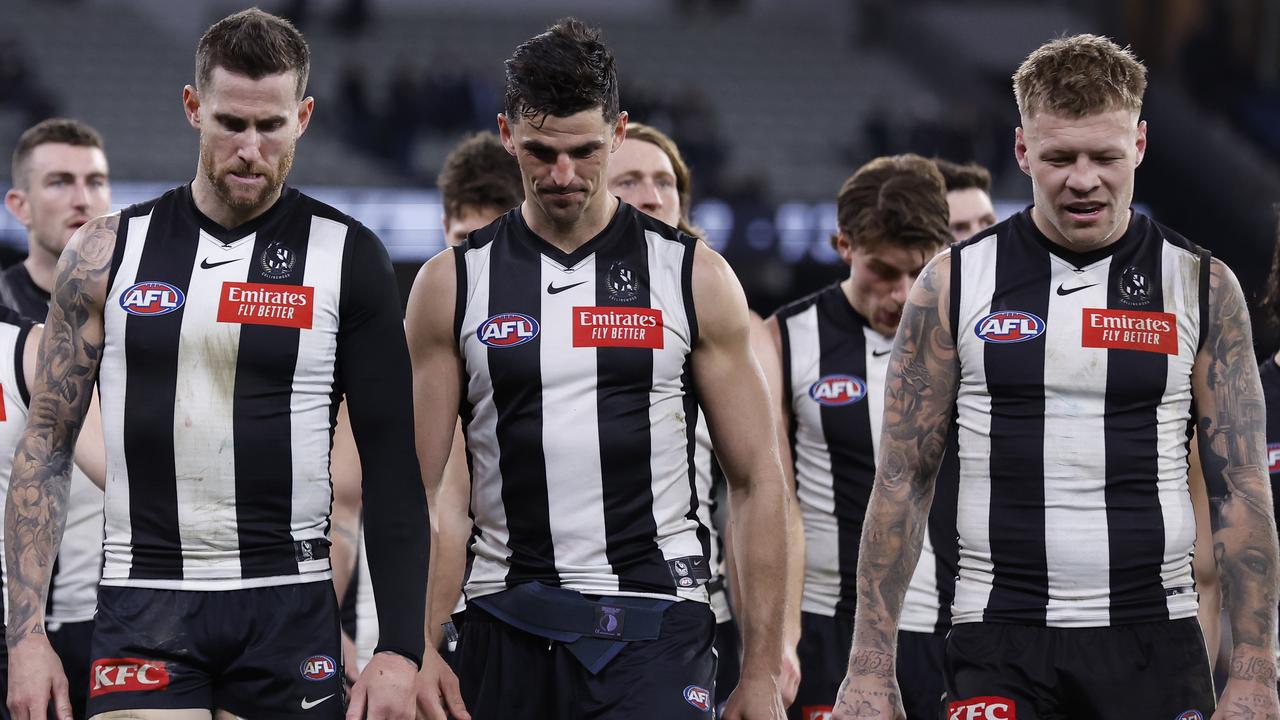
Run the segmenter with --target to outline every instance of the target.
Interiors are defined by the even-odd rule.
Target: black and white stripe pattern
[[[335,363],[346,252],[357,226],[352,220],[290,189],[267,213],[230,233],[199,214],[185,186],[122,213],[105,313],[106,338],[99,382],[108,460],[104,584],[172,589],[219,590],[311,581],[328,578],[329,446],[335,408]],[[132,314],[125,309],[127,291],[141,282],[166,283],[183,294],[182,306],[163,314]],[[242,293],[265,289],[277,295],[252,302]],[[287,257],[286,267],[270,265],[268,255]],[[251,311],[252,320],[225,315]]]
[[[955,622],[996,621],[1065,627],[1100,626],[1192,617],[1198,607],[1189,564],[1195,528],[1186,484],[1192,367],[1207,309],[1207,253],[1136,212],[1124,238],[1090,254],[1073,254],[1042,237],[1027,211],[952,250],[952,309],[961,367],[958,415],[961,473],[958,514],[960,569],[954,609]]]
[[[694,242],[623,204],[605,231],[569,256],[541,240],[525,226],[518,207],[479,232],[458,253],[459,306],[455,318],[466,375],[463,417],[472,472],[472,511],[476,528],[466,586],[468,598],[488,595],[524,581],[538,581],[584,592],[707,599],[707,592],[691,578],[706,570],[711,535],[700,519],[692,457],[697,409],[688,360],[697,332],[690,285]],[[634,318],[659,313],[663,329],[641,334],[662,347],[624,347],[619,341],[584,342],[583,312]]]
[[[12,472],[12,460],[26,424],[29,399],[27,383],[23,367],[23,348],[29,332],[33,324],[8,308],[0,306],[0,458],[0,492],[7,497]],[[7,623],[7,611],[8,567],[4,564],[3,519],[0,515],[0,619]]]

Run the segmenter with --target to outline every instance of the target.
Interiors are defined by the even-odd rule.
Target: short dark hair
[[[937,167],[943,178],[947,192],[976,188],[989,195],[992,181],[990,172],[984,167],[976,163],[959,164],[942,158],[933,158],[933,162]]]
[[[293,71],[297,74],[296,94],[299,101],[303,97],[309,73],[310,53],[307,43],[298,30],[288,21],[254,7],[230,15],[212,25],[200,39],[196,52],[196,77],[198,90],[207,86],[215,67],[220,67],[256,80],[266,76]]]
[[[619,89],[614,57],[602,41],[600,31],[570,17],[561,20],[544,32],[522,43],[506,62],[505,114],[509,122],[548,116],[565,117],[599,106],[606,121],[612,123],[619,115]]]
[[[949,207],[946,200],[943,178],[932,161],[915,154],[877,157],[864,165],[844,183],[837,198],[837,214],[838,226],[853,247],[873,248],[886,245],[932,250],[943,247],[953,240],[949,227]]]
[[[11,172],[13,185],[24,189],[27,187],[26,166],[35,148],[41,145],[55,143],[83,147],[103,148],[103,141],[101,136],[94,128],[79,120],[63,118],[50,118],[40,122],[23,132],[19,139],[12,156]]]
[[[466,139],[449,154],[437,179],[437,186],[441,194],[445,215],[449,218],[458,218],[466,207],[491,207],[506,211],[520,204],[524,198],[524,189],[518,164],[493,132],[480,132]]]

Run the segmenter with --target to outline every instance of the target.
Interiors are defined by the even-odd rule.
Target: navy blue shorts
[[[946,709],[948,718],[990,717],[1023,720],[1066,720],[1071,717],[1109,720],[1194,718],[1208,720],[1214,712],[1215,696],[1201,630],[1195,617],[1178,620],[1095,628],[1059,628],[990,623],[962,623],[951,628],[946,647]]]
[[[463,701],[474,720],[541,720],[553,718],[628,720],[677,719],[711,720],[714,709],[716,662],[712,649],[715,623],[711,609],[701,602],[677,602],[664,612],[659,638],[632,642],[594,676],[562,644],[522,631],[497,619],[472,603],[461,626],[457,660]]]
[[[247,718],[284,717],[337,720],[345,714],[338,609],[331,582],[327,581],[229,591],[182,591],[111,587],[100,587],[89,682],[88,716],[115,710],[151,709],[223,709]]]

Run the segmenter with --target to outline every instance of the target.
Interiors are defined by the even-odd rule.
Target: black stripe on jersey
[[[111,263],[107,283],[108,290],[113,286],[120,266],[123,260],[125,244],[122,240],[126,235],[130,220],[135,217],[145,216],[151,213],[158,202],[165,197],[177,191],[171,190],[163,196],[123,209],[120,213]]]
[[[130,577],[134,579],[183,579],[173,438],[176,394],[179,339],[185,308],[180,309],[160,316],[129,315],[125,321],[126,386],[124,408],[124,427],[132,429],[122,438],[129,481],[132,557]],[[129,237],[128,242],[144,244],[134,282],[163,281],[179,288],[186,296],[199,243],[199,229],[191,212],[179,199],[180,193],[171,190],[154,204],[146,237]],[[122,219],[119,238],[125,236],[126,222]],[[117,241],[117,251],[123,253],[123,242]],[[105,302],[119,302],[119,297],[109,297]]]
[[[675,593],[676,585],[657,542],[657,527],[653,512],[654,501],[651,462],[652,439],[649,413],[653,374],[653,350],[647,348],[601,347],[596,349],[599,452],[602,476],[606,555],[619,581],[619,591]],[[651,307],[647,245],[642,232],[615,233],[612,242],[601,243],[595,258],[596,304],[602,307]],[[634,298],[621,297],[610,287],[610,279],[626,269],[634,275]],[[696,509],[696,491],[692,502]]]
[[[235,493],[241,572],[244,578],[267,577],[298,574],[298,562],[291,533],[292,517],[293,466],[291,432],[292,382],[298,359],[300,329],[262,324],[241,324],[233,396],[233,439],[235,450]],[[274,215],[277,221],[261,226],[256,233],[246,282],[294,286],[303,285],[312,218],[308,211]],[[294,264],[286,278],[267,277],[262,259],[269,246],[277,241],[294,254]]]
[[[1197,345],[1197,352],[1202,349],[1208,336],[1211,321],[1209,304],[1210,298],[1210,280],[1212,259],[1210,251],[1203,249],[1197,249],[1200,258],[1199,275],[1199,337]]]
[[[791,342],[785,317],[780,310],[774,317],[779,331],[781,351],[782,394],[781,400],[785,407],[790,407],[794,391],[792,377]],[[793,411],[788,413],[789,420],[787,429],[789,446],[792,462],[792,472],[794,478],[796,459],[796,442],[797,424],[796,413]]]
[[[453,326],[455,341],[461,337],[462,327],[465,315],[468,290],[468,281],[469,275],[467,270],[466,255],[466,244],[451,250],[455,261],[455,271],[456,280],[455,303]],[[463,396],[467,395],[464,388]]]
[[[959,557],[957,522],[959,474],[958,443],[958,419],[953,412],[952,424],[936,481],[934,494],[928,522],[928,530],[935,558],[935,579],[939,604],[939,612],[935,632],[946,633],[951,626],[951,606],[954,599]]]
[[[697,450],[698,445],[697,430],[701,410],[693,376],[691,356],[687,356],[685,361],[681,378],[686,429],[686,453],[690,491],[690,510],[685,516],[698,525],[696,534],[702,549],[703,556],[711,559],[711,547],[710,528],[701,524],[698,517],[699,504]],[[717,467],[715,456],[712,451],[709,461],[713,468]],[[713,574],[718,574],[717,569],[712,567]]]
[[[25,406],[30,407],[30,397],[28,383],[25,374],[24,360],[25,344],[32,328],[31,323],[21,323],[15,343],[15,351],[14,364],[16,388]]]
[[[513,347],[485,349],[497,416],[496,429],[502,497],[509,533],[508,546],[511,552],[507,582],[509,586],[532,580],[559,585],[551,528],[543,435],[541,357],[541,333],[528,341]],[[541,307],[541,256],[530,244],[512,236],[509,241],[493,243],[489,261],[489,314],[530,313]],[[542,317],[538,309],[536,319],[541,325]]]
[[[856,402],[842,405],[822,405],[819,409],[824,440],[830,454],[837,535],[840,595],[836,608],[837,615],[852,616],[856,606],[858,553],[866,511],[875,475],[875,469],[869,401],[865,397]],[[819,379],[838,374],[856,376],[866,383],[867,373],[865,322],[853,309],[840,286],[836,284],[817,297],[817,327],[819,346]]]
[[[984,618],[1044,624],[1048,591],[1043,453],[1045,421],[1044,375],[1045,343],[1042,339],[1006,344],[984,343],[984,368],[991,401],[989,537],[994,578]],[[1007,310],[1032,313],[1050,325],[1054,320],[1048,317],[1051,271],[1050,258],[1032,238],[1038,235],[1033,227],[1016,234],[1011,232],[999,238],[991,312]],[[1010,228],[1031,224],[1029,212]],[[974,332],[974,328],[958,328],[958,332]]]
[[[959,320],[962,276],[961,271],[962,254],[961,250],[962,244],[952,245],[950,252],[950,278],[949,317],[952,340],[954,345],[958,348],[960,335]]]
[[[1110,562],[1110,623],[1149,621],[1152,609],[1163,606],[1165,596],[1160,575],[1165,543],[1163,515],[1157,491],[1158,465],[1158,425],[1156,415],[1166,389],[1169,357],[1160,353],[1108,348],[1104,425],[1106,472],[1105,494]],[[1123,238],[1109,268],[1107,308],[1129,310],[1164,311],[1162,238],[1155,232],[1144,232],[1135,237]],[[1119,293],[1122,276],[1134,267],[1148,279],[1150,301],[1139,306],[1124,302]],[[1149,227],[1144,223],[1133,223],[1132,230]]]

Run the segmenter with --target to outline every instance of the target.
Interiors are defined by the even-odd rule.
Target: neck
[[[605,199],[587,207],[577,221],[568,225],[561,225],[553,222],[537,206],[526,199],[521,207],[522,215],[529,227],[534,233],[565,253],[571,253],[597,235],[608,225],[618,207],[619,200],[610,193],[603,193]]]
[[[23,263],[34,284],[46,292],[51,293],[58,258],[45,251],[36,242],[29,242],[29,255]]]
[[[251,208],[231,208],[221,200],[207,179],[204,169],[198,168],[197,176],[192,184],[193,201],[200,212],[224,228],[235,228],[263,214],[279,199],[282,189],[277,187],[262,203]]]
[[[1073,241],[1062,234],[1044,215],[1037,206],[1033,206],[1031,215],[1034,223],[1038,230],[1050,241],[1064,248],[1077,253],[1085,253],[1105,247],[1118,241],[1123,235],[1128,226],[1132,216],[1132,209],[1127,209],[1123,218],[1110,233],[1099,241],[1091,243],[1081,243]]]

